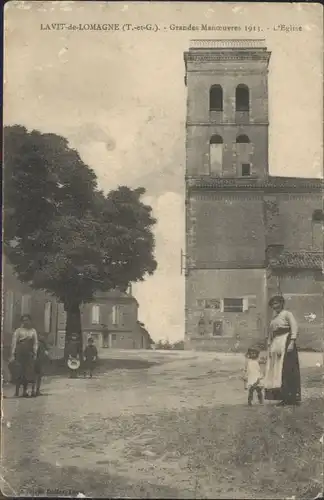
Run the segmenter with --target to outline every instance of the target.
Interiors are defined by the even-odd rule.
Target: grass
[[[323,432],[323,419],[324,407],[322,399],[312,399],[297,409],[268,406],[263,407],[241,407],[229,406],[221,408],[204,408],[193,411],[187,411],[174,415],[164,415],[155,431],[159,438],[150,443],[150,450],[159,457],[166,451],[187,457],[188,466],[202,488],[198,495],[203,498],[206,485],[216,495],[220,483],[223,496],[239,488],[249,492],[250,498],[260,498],[261,492],[264,498],[281,498],[294,495],[298,498],[312,498],[320,491],[321,469],[321,445],[319,440]]]
[[[71,407],[67,401],[68,393],[58,391],[56,397],[40,399],[34,402],[19,401],[24,413],[12,413],[11,420],[15,433],[11,434],[7,465],[18,472],[12,475],[14,488],[36,495],[59,495],[58,487],[75,495],[79,491],[89,496],[105,498],[279,498],[294,497],[307,500],[314,498],[321,489],[321,445],[319,441],[324,432],[324,403],[322,398],[316,397],[305,399],[299,408],[280,408],[269,405],[249,407],[242,403],[242,390],[236,379],[231,377],[233,367],[218,361],[197,365],[190,360],[177,361],[175,366],[165,363],[162,371],[146,370],[153,362],[136,359],[101,359],[97,371],[108,372],[117,369],[125,369],[122,381],[118,372],[111,372],[108,377],[101,376],[87,392],[79,392],[86,404],[83,409],[76,392],[70,397]],[[302,386],[308,390],[308,396],[320,393],[323,388],[323,367],[302,369]],[[187,401],[199,394],[204,394],[200,407],[185,405],[174,406],[174,400],[168,403],[168,396],[176,394]],[[112,406],[124,398],[126,406],[120,405],[120,414],[110,410],[109,397]],[[55,373],[66,369],[62,361],[56,361],[52,367]],[[39,452],[40,443],[53,451],[41,456]],[[165,407],[150,402],[150,397],[165,401]],[[55,466],[55,459],[66,465]],[[147,393],[139,391],[142,386],[147,388]],[[172,390],[175,376],[178,385]],[[10,407],[14,412],[14,402],[9,402]],[[58,386],[60,380],[55,378],[54,385]],[[130,372],[134,368],[141,369],[136,372]]]

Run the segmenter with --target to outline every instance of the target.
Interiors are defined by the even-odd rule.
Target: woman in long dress
[[[35,383],[35,371],[34,366],[38,348],[38,343],[37,332],[32,326],[31,318],[28,314],[21,317],[21,327],[16,330],[13,335],[11,353],[11,362],[15,362],[16,368],[15,386],[16,384],[15,396],[19,397],[19,391],[21,384],[23,387],[23,397],[28,397],[27,387],[29,383]]]
[[[268,340],[268,347],[266,369],[264,382],[265,392],[265,399],[270,400],[278,400],[280,406],[289,405],[298,405],[301,401],[301,389],[300,372],[298,354],[296,343],[298,328],[297,323],[292,313],[284,308],[285,302],[283,296],[273,296],[269,302],[269,306],[273,309],[274,314],[270,324]]]

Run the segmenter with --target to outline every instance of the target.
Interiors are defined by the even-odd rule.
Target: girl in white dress
[[[263,377],[260,366],[259,359],[259,350],[252,347],[248,349],[246,356],[245,369],[244,377],[246,388],[248,391],[248,405],[252,405],[254,393],[255,391],[257,394],[258,400],[261,405],[263,402],[263,391],[262,393],[263,385]]]

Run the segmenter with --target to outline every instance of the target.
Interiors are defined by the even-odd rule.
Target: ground
[[[118,498],[257,498],[314,497],[321,489],[322,476],[322,446],[319,440],[323,434],[323,361],[321,353],[301,353],[303,392],[303,404],[296,408],[278,408],[271,404],[248,406],[241,378],[244,358],[238,354],[198,353],[193,352],[115,351],[104,351],[109,360],[102,360],[96,377],[92,379],[69,379],[64,376],[48,376],[44,382],[44,396],[34,399],[14,399],[12,386],[4,386],[2,429],[2,492],[7,495],[77,495]]]

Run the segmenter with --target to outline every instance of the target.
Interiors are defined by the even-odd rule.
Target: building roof
[[[252,189],[272,191],[273,190],[287,191],[306,190],[317,191],[321,192],[324,188],[324,184],[323,179],[319,178],[288,177],[268,176],[265,178],[241,177],[235,178],[227,178],[204,176],[191,176],[187,178],[187,185],[189,189],[195,188],[206,189],[214,189],[214,188],[231,190],[236,189]]]
[[[95,294],[95,298],[112,299],[121,299],[125,300],[134,301],[137,303],[137,301],[134,296],[128,293],[120,291],[121,290],[115,289],[114,290],[104,291],[97,291]]]
[[[284,251],[276,257],[271,257],[269,260],[269,267],[277,269],[306,269],[321,270],[323,266],[323,252],[292,252]]]
[[[190,41],[190,50],[195,49],[208,49],[206,50],[215,49],[221,50],[228,49],[232,50],[235,49],[259,49],[266,50],[266,39],[196,39]]]

